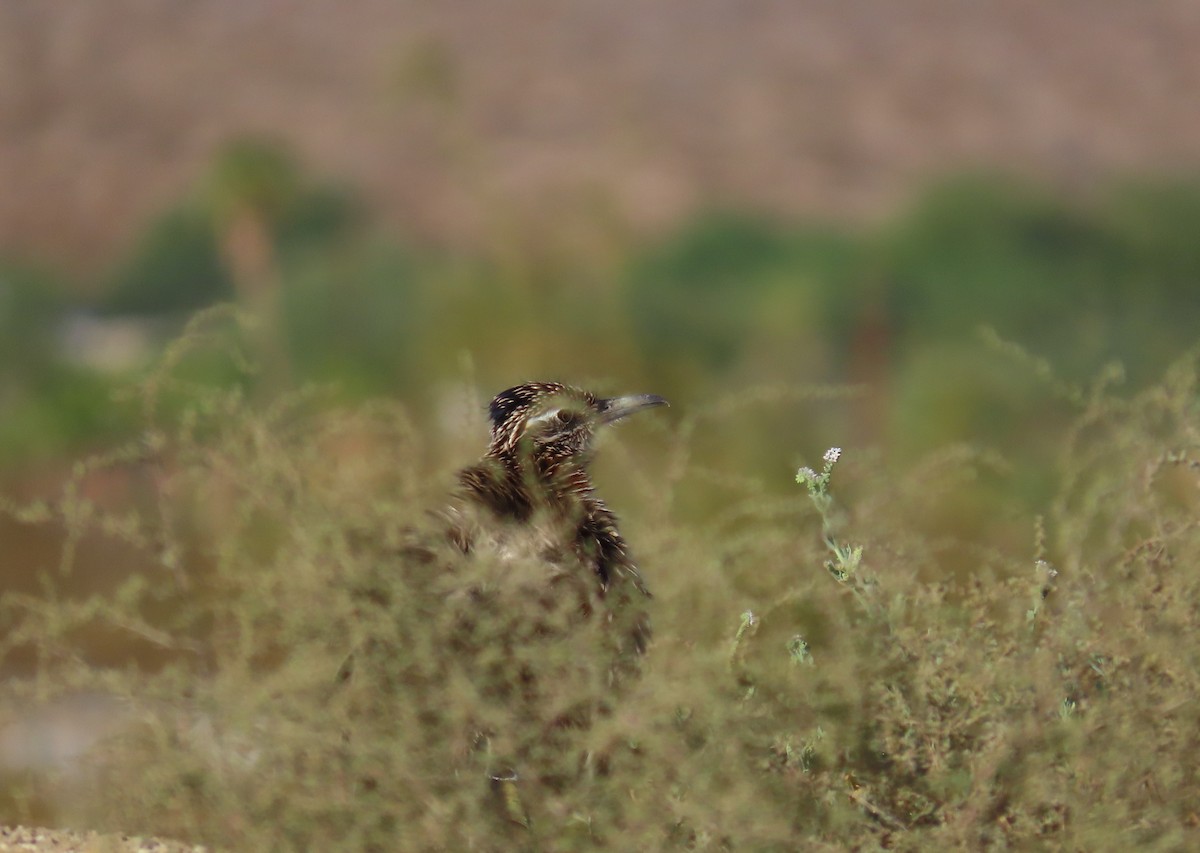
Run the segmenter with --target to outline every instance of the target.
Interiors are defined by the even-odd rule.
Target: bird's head
[[[598,429],[636,412],[667,404],[666,400],[656,395],[641,394],[604,398],[580,389],[554,382],[523,384],[503,391],[494,398],[490,406],[491,428],[491,455],[503,457],[531,457],[543,467],[554,468],[562,462],[586,464]]]

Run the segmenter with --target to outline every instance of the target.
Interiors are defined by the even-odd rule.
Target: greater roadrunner
[[[577,782],[605,772],[613,760],[633,760],[627,740],[594,732],[594,721],[609,716],[630,695],[624,688],[641,674],[649,634],[648,593],[610,509],[596,496],[588,471],[597,430],[632,413],[667,403],[660,397],[645,394],[605,398],[560,383],[518,385],[497,395],[490,405],[491,443],[481,462],[461,470],[454,498],[429,518],[435,529],[406,529],[391,560],[385,548],[359,548],[349,582],[361,606],[358,629],[365,635],[338,674],[351,692],[342,700],[370,721],[395,718],[399,706],[419,732],[413,735],[414,749],[429,751],[429,773],[460,781],[470,766],[482,770],[490,780],[501,820],[530,829],[527,803],[542,815],[570,814],[583,807]]]
[[[661,396],[642,394],[603,398],[583,390],[553,382],[522,384],[499,393],[490,404],[491,444],[482,461],[459,472],[460,497],[448,511],[452,518],[451,537],[464,552],[473,550],[481,536],[499,540],[499,552],[526,551],[531,541],[541,557],[561,562],[573,560],[594,576],[595,589],[611,611],[630,599],[632,590],[645,597],[650,596],[618,528],[615,516],[595,493],[588,470],[597,429],[634,413],[668,403]],[[649,628],[644,617],[632,628],[637,652],[643,651]]]

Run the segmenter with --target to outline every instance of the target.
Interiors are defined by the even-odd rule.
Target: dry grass
[[[865,453],[847,451],[796,487],[795,499],[770,506],[731,483],[726,525],[676,521],[666,497],[710,477],[686,449],[697,420],[690,415],[654,454],[613,454],[630,471],[653,472],[642,510],[656,521],[633,540],[655,592],[656,639],[640,679],[613,693],[598,626],[539,604],[547,583],[534,567],[447,555],[422,534],[425,513],[447,476],[396,406],[327,411],[309,394],[267,403],[179,381],[190,344],[180,345],[148,389],[145,439],[95,465],[158,465],[160,489],[138,512],[116,515],[85,502],[69,485],[61,501],[11,510],[82,536],[95,530],[132,544],[155,564],[111,593],[73,602],[55,597],[52,575],[42,595],[5,595],[0,656],[35,658],[31,678],[6,687],[8,706],[88,689],[124,697],[135,719],[94,755],[60,817],[74,825],[160,834],[229,849],[640,849],[1183,849],[1197,844],[1200,664],[1193,638],[1200,613],[1196,359],[1184,359],[1154,388],[1121,400],[1105,388],[1071,389],[1079,417],[1062,439],[1057,497],[1031,532],[1028,553],[1006,554],[955,542],[960,571],[953,582],[929,571],[945,563],[948,544],[915,531],[910,518],[959,498],[953,483],[987,461],[980,453],[946,453],[911,478],[893,478]],[[127,638],[144,666],[98,666],[79,637],[98,626]],[[186,401],[167,422],[153,403],[165,394]],[[733,401],[696,417],[735,417]]]

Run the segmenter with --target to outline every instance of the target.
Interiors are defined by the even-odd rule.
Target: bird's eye
[[[558,421],[563,424],[569,423],[573,419],[573,415],[569,410],[563,409],[557,412],[556,416]]]

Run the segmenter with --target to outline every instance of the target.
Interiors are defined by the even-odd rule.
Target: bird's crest
[[[522,384],[508,389],[498,394],[492,401],[489,407],[489,412],[493,431],[511,422],[513,416],[531,408],[537,401],[546,397],[566,390],[568,386],[555,382],[539,382]]]

